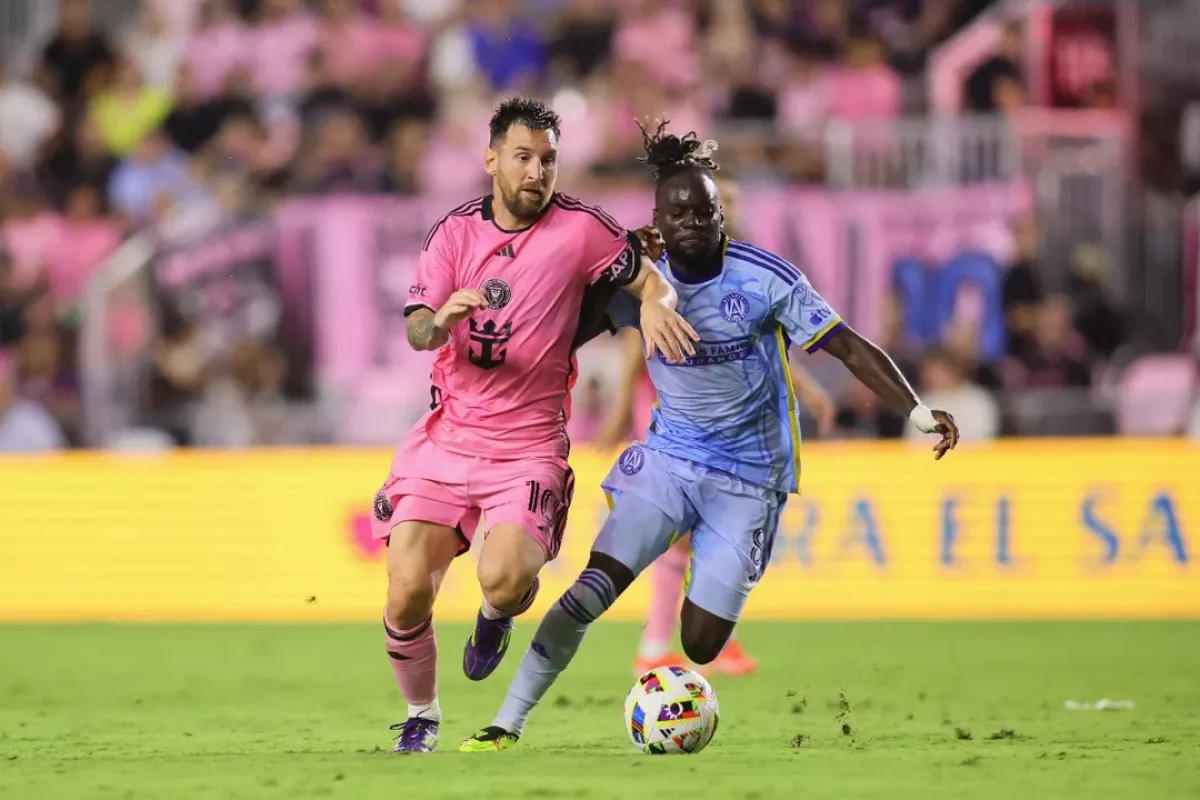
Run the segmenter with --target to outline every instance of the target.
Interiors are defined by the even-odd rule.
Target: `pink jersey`
[[[455,290],[474,287],[483,291],[489,304],[452,328],[450,340],[439,353],[432,371],[434,409],[420,422],[432,442],[455,454],[496,459],[520,459],[543,456],[565,458],[568,450],[566,401],[575,376],[573,352],[584,314],[585,289],[627,285],[641,268],[638,241],[605,213],[556,192],[542,217],[530,228],[515,232],[502,230],[492,219],[492,196],[483,197],[454,210],[434,226],[420,255],[415,283],[411,287],[406,314],[422,307],[437,310]]]

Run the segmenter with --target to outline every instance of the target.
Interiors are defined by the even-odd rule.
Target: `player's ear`
[[[485,170],[490,176],[495,177],[498,167],[499,153],[490,146],[486,146],[484,153],[484,164]]]

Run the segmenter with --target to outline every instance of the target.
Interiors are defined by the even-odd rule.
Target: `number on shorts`
[[[435,385],[431,385],[430,389],[431,399],[430,410],[436,410],[441,403],[442,399],[442,391]]]
[[[565,476],[563,497],[561,503],[555,496],[552,490],[543,488],[539,481],[525,481],[529,489],[528,510],[544,518],[547,531],[551,534],[550,547],[552,556],[558,553],[565,532],[568,510],[573,497],[574,487],[574,478],[573,471],[568,469]]]

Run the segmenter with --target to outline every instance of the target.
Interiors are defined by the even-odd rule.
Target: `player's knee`
[[[681,633],[681,642],[685,655],[694,663],[701,665],[707,664],[715,660],[723,649],[728,640],[728,636],[715,631],[698,631],[700,632]]]
[[[727,644],[734,628],[734,623],[727,621],[697,607],[689,600],[685,600],[681,616],[680,637],[685,655],[693,662],[701,665],[714,661]]]
[[[389,626],[396,630],[408,630],[424,622],[431,613],[436,593],[432,576],[427,576],[423,578],[389,574],[389,581],[385,614]]]
[[[520,606],[536,575],[526,575],[519,564],[511,564],[502,559],[492,559],[487,561],[481,560],[478,571],[478,577],[483,597],[494,609],[511,609]]]

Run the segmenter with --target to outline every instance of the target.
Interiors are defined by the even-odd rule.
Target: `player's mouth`
[[[531,189],[527,188],[521,190],[521,194],[524,195],[530,196],[538,200],[542,199],[544,193],[539,189]]]

